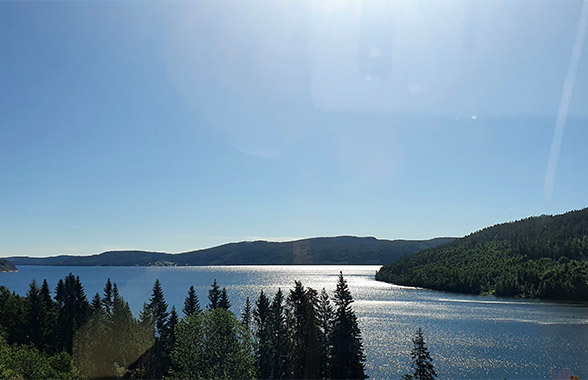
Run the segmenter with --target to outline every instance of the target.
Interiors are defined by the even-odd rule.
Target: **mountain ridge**
[[[106,251],[101,253],[84,256],[62,255],[41,258],[17,256],[5,258],[18,265],[81,266],[144,266],[175,265],[179,266],[192,265],[331,265],[341,264],[362,265],[381,265],[390,263],[405,255],[451,242],[456,238],[442,237],[425,240],[389,240],[372,237],[337,236],[335,237],[317,237],[281,242],[273,242],[261,240],[228,243],[209,248],[178,253],[171,253],[135,250]]]

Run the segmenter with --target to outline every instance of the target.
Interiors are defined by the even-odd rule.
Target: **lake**
[[[374,281],[374,273],[380,266],[220,266],[198,267],[64,267],[20,266],[18,273],[0,273],[0,284],[24,296],[33,277],[40,282],[46,278],[53,290],[58,280],[71,272],[80,276],[89,300],[97,292],[101,292],[108,277],[118,284],[119,290],[136,315],[150,296],[155,278],[161,281],[168,304],[181,311],[189,286],[194,284],[202,306],[206,305],[209,286],[215,278],[221,287],[227,288],[233,311],[240,314],[247,295],[254,301],[261,290],[272,295],[280,288],[287,293],[296,279],[318,291],[324,287],[332,295],[339,271],[343,271],[355,300],[353,305],[358,316],[364,343],[367,373],[374,379],[398,378],[409,370],[409,355],[415,330],[421,326],[440,378],[481,378],[536,379],[543,378],[570,379],[570,373],[588,379],[588,303],[545,302],[536,300],[504,299],[488,296],[469,296],[393,285]]]

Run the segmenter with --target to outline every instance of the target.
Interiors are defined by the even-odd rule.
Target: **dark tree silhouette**
[[[353,299],[346,281],[343,277],[342,272],[340,272],[334,298],[336,307],[335,318],[333,325],[332,341],[331,377],[338,379],[367,379],[364,367],[365,356],[363,352],[363,345],[361,339],[361,332],[358,325],[356,316],[351,306]]]
[[[413,370],[413,374],[404,376],[405,379],[424,380],[432,380],[436,379],[437,375],[434,368],[430,354],[427,348],[420,328],[419,328],[413,341],[413,348],[411,351],[411,366]]]
[[[220,289],[217,283],[216,279],[215,278],[212,285],[211,283],[211,288],[209,292],[208,298],[210,302],[208,306],[208,310],[213,310],[219,307],[219,303],[220,297],[221,296]]]
[[[200,306],[199,302],[194,286],[190,286],[188,294],[184,302],[183,314],[184,313],[186,317],[195,313],[200,312]]]
[[[247,331],[250,331],[251,327],[252,315],[252,306],[249,297],[246,297],[246,301],[243,312],[241,314],[241,320],[245,327],[246,327]]]
[[[226,288],[223,287],[219,300],[218,305],[219,308],[222,308],[226,310],[229,310],[231,306],[227,293]]]

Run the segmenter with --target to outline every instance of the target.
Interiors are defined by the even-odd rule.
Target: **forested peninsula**
[[[14,264],[7,260],[1,259],[0,260],[0,272],[13,272],[17,271],[17,269],[14,265]]]
[[[389,265],[384,266],[376,273],[376,279],[394,284],[420,287],[438,290],[474,294],[491,294],[502,296],[588,301],[588,208],[559,215],[544,215],[492,226],[481,230],[442,246],[424,250],[416,254],[405,257]]]

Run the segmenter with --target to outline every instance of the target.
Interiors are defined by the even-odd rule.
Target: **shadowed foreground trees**
[[[413,347],[410,354],[411,358],[411,366],[413,371],[412,374],[407,374],[403,376],[403,380],[436,380],[437,375],[432,362],[433,361],[427,348],[420,328],[419,328],[413,341]]]
[[[241,321],[231,310],[228,292],[214,281],[209,294],[210,303],[205,311],[201,311],[194,287],[189,290],[183,306],[184,318],[180,318],[174,307],[169,311],[161,283],[156,279],[150,299],[136,319],[118,290],[117,284],[108,279],[101,294],[97,294],[88,302],[80,279],[71,274],[57,284],[55,300],[51,296],[46,280],[40,288],[34,280],[24,298],[0,286],[0,378],[131,378],[258,378],[277,379],[294,378],[323,379],[333,378],[366,379],[363,364],[365,359],[356,317],[351,307],[352,297],[341,273],[332,301],[324,288],[321,294],[297,281],[286,297],[279,289],[272,298],[262,291],[255,302],[248,302]]]

